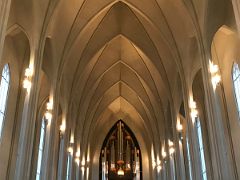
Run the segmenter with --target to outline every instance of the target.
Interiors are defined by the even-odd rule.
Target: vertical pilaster
[[[206,47],[210,47],[206,45],[204,54],[205,58],[204,57],[202,61],[203,77],[203,81],[205,93],[205,97],[206,101],[205,104],[207,111],[207,123],[210,147],[211,160],[212,166],[212,170],[211,174],[213,179],[225,179],[227,175],[228,180],[229,179],[233,179],[232,173],[230,169],[228,167],[228,170],[224,167],[229,161],[225,151],[226,147],[223,147],[223,146],[222,142],[225,141],[225,137],[221,138],[220,134],[219,134],[221,130],[224,130],[221,128],[219,129],[220,126],[222,126],[222,118],[217,109],[218,107],[218,103],[217,105],[214,97],[214,93],[211,82],[211,77],[208,70],[208,63],[210,58],[211,60],[210,50]],[[223,145],[228,147],[228,144]]]
[[[0,62],[1,60],[2,55],[4,44],[4,43],[6,32],[8,19],[10,11],[11,0],[1,0],[0,3]]]
[[[32,79],[32,86],[30,92],[26,94],[23,111],[22,118],[22,122],[20,127],[21,129],[20,131],[19,142],[16,167],[15,175],[15,179],[30,179],[31,171],[32,158],[33,148],[33,144],[35,136],[35,129],[36,117],[38,98],[38,88],[39,84],[38,84],[40,65],[39,67],[38,61],[33,61],[36,59],[37,49],[33,47],[30,56],[31,61],[30,63],[34,64],[34,73]]]
[[[238,30],[238,35],[240,31],[240,0],[232,0],[232,3],[235,17],[236,21],[237,28]]]

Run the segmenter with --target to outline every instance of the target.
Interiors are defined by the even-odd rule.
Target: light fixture
[[[74,135],[75,134],[71,133],[70,142],[72,144],[74,144]]]
[[[80,162],[80,158],[79,157],[75,157],[75,161],[78,166],[79,166]]]
[[[154,170],[156,166],[156,162],[155,159],[153,160],[152,161],[152,166]]]
[[[80,156],[80,149],[78,149],[78,150],[75,154],[75,156],[79,158]]]
[[[80,165],[80,148],[78,148],[77,152],[75,154],[75,161],[78,166]]]
[[[181,123],[179,118],[178,118],[176,127],[178,132],[181,132],[183,129],[183,127]]]
[[[166,150],[162,151],[162,157],[165,158],[166,158],[167,155],[165,151]]]
[[[199,112],[195,109],[191,109],[191,116],[193,119],[197,117],[198,113]]]
[[[176,150],[172,147],[170,147],[169,150],[169,154],[172,155],[175,151]]]
[[[72,157],[74,152],[73,146],[74,144],[73,143],[69,143],[68,152]]]
[[[47,123],[51,122],[52,118],[53,103],[51,99],[46,105],[45,119],[47,120]]]
[[[25,75],[24,73],[25,76],[23,82],[23,88],[27,89],[28,94],[29,93],[32,85],[31,80],[33,73],[33,69],[29,67],[29,69],[28,67],[25,71]]]
[[[209,62],[209,70],[211,74],[211,79],[213,87],[214,91],[215,90],[217,85],[219,84],[221,80],[221,76],[219,74],[219,69],[218,65],[213,64],[213,63],[210,59]]]
[[[196,103],[197,102],[193,101],[193,97],[190,97],[190,100],[189,105],[191,113],[190,111],[190,113],[193,123],[195,122],[195,118],[199,115],[198,114]]]
[[[62,138],[64,134],[66,129],[66,122],[64,120],[60,126],[60,135]]]
[[[122,168],[123,167],[120,167],[117,172],[118,175],[120,176],[124,176],[124,172]]]
[[[164,146],[162,146],[161,155],[162,153],[162,158],[165,159],[167,155],[166,151],[165,150]]]
[[[169,150],[169,155],[172,155],[175,151],[174,146],[173,148],[174,144],[171,140],[168,140]]]
[[[153,144],[152,143],[151,150],[151,156],[152,164],[152,168],[155,169],[156,165],[155,156]]]
[[[52,113],[50,111],[46,111],[45,113],[45,117],[49,122],[52,118]]]
[[[81,164],[83,166],[85,166],[86,163],[85,158],[83,158]]]
[[[196,103],[197,102],[193,101],[193,97],[190,97],[189,107],[192,109],[196,109]]]
[[[168,140],[168,143],[169,147],[170,147],[174,145],[172,141],[170,140]]]
[[[160,159],[159,158],[158,156],[157,161],[157,165],[156,163],[157,167],[156,165],[158,173],[160,172],[162,168]]]
[[[162,167],[160,164],[158,166],[157,164],[157,169],[158,173],[161,171]]]

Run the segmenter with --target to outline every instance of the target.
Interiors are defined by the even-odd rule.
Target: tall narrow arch
[[[135,136],[129,127],[120,119],[110,130],[105,139],[103,143],[101,152],[99,160],[100,165],[99,166],[99,180],[117,180],[119,179],[124,180],[133,180],[134,178],[142,180],[142,164],[141,151],[139,145]]]
[[[1,76],[0,91],[0,103],[1,101],[0,106],[0,140],[1,138],[2,133],[5,117],[5,112],[7,104],[8,98],[8,94],[10,83],[10,72],[9,65],[7,64],[5,64],[3,68]]]
[[[240,118],[240,71],[239,67],[237,63],[234,63],[232,69],[232,77],[234,89],[235,98],[237,106],[238,115]]]

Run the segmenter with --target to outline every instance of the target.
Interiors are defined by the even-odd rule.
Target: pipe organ
[[[135,137],[129,128],[120,120],[114,126],[110,131],[107,136],[104,142],[101,153],[100,160],[100,178],[103,180],[115,180],[119,179],[124,180],[122,179],[129,180],[138,180],[142,179],[141,176],[141,158],[139,146]]]

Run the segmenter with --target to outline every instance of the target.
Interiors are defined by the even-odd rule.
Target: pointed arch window
[[[234,90],[236,101],[238,113],[239,118],[240,116],[240,71],[239,67],[237,63],[234,63],[233,65],[232,72],[232,76],[234,88]]]
[[[0,138],[1,138],[4,122],[5,116],[5,112],[8,98],[8,94],[10,83],[10,74],[9,65],[7,64],[5,64],[2,71],[1,81],[0,88]]]
[[[67,165],[66,176],[66,180],[70,180],[71,179],[71,175],[72,161],[72,154],[68,152],[67,157]]]
[[[187,136],[186,138],[186,142],[187,156],[188,165],[189,179],[192,180],[192,171],[191,160],[190,153],[189,140]]]
[[[42,163],[44,148],[45,143],[46,131],[46,119],[45,121],[44,116],[41,123],[40,137],[38,149],[38,154],[37,165],[36,180],[40,180],[41,172]]]
[[[199,117],[198,117],[196,121],[196,122],[195,126],[196,124],[197,135],[198,143],[198,147],[200,159],[201,175],[203,180],[207,180],[207,174],[205,161],[204,148],[203,142],[202,131],[201,125]]]

